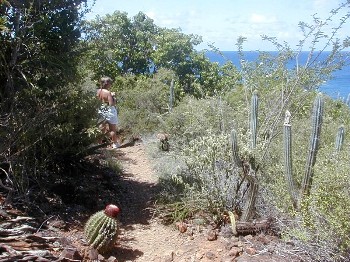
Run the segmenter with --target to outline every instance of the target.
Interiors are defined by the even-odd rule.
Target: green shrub
[[[40,186],[40,181],[46,181],[53,180],[64,177],[68,177],[78,172],[80,163],[88,153],[88,148],[95,142],[99,132],[96,126],[97,108],[95,96],[90,93],[84,92],[78,87],[62,87],[62,88],[50,91],[43,92],[35,88],[31,90],[27,89],[14,98],[14,104],[16,108],[9,117],[7,123],[1,127],[2,133],[6,134],[2,139],[0,150],[1,161],[11,163],[14,187],[18,192],[25,193],[29,188],[34,183]]]
[[[167,133],[171,134],[171,139],[173,146],[181,148],[197,137],[204,136],[211,133],[216,134],[227,133],[232,127],[234,123],[234,118],[232,117],[234,110],[224,101],[219,97],[212,97],[204,99],[196,99],[189,97],[185,97],[172,111],[172,113],[164,117],[163,128]]]
[[[133,133],[141,133],[150,132],[158,129],[160,124],[158,116],[168,112],[169,88],[170,87],[157,79],[145,78],[138,78],[133,84],[132,88],[120,90],[117,94],[118,106],[120,121],[120,126],[122,129],[129,130]]]

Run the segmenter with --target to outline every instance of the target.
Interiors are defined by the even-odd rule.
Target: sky
[[[261,35],[265,35],[276,38],[279,43],[287,42],[294,50],[303,36],[298,26],[299,22],[311,23],[315,14],[323,20],[328,18],[330,11],[346,0],[231,0],[122,0],[97,0],[91,11],[87,16],[87,19],[94,19],[97,15],[102,16],[118,11],[127,12],[129,19],[141,11],[153,20],[156,26],[170,28],[180,28],[183,33],[201,35],[204,42],[195,49],[207,49],[209,43],[222,51],[237,50],[236,44],[238,37],[242,36],[247,39],[243,46],[244,51],[253,50],[269,51],[275,49],[270,43],[262,40]],[[343,38],[350,33],[350,19],[341,30],[338,37]],[[325,30],[325,34],[330,34],[332,27],[337,25],[333,22],[329,22],[329,26]],[[324,45],[320,42],[319,49]],[[344,12],[350,12],[349,7]],[[93,0],[87,0],[91,4]],[[306,50],[309,50],[307,45]]]

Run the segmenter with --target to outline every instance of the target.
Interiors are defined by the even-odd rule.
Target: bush
[[[168,112],[168,107],[169,87],[158,79],[144,78],[135,78],[132,87],[122,90],[117,93],[118,106],[120,121],[120,127],[132,133],[139,133],[151,132],[159,129],[160,122],[159,121],[159,116]],[[130,80],[127,80],[130,84]]]
[[[204,99],[196,99],[189,97],[185,97],[171,113],[163,117],[163,129],[173,137],[171,138],[173,146],[180,148],[189,144],[190,142],[198,137],[204,136],[210,134],[220,134],[229,132],[234,124],[234,110],[224,101],[219,97],[212,97]]]
[[[95,140],[99,133],[96,126],[97,108],[95,96],[90,93],[84,92],[78,87],[62,87],[59,89],[45,92],[35,88],[31,90],[27,89],[18,94],[14,99],[15,109],[12,114],[8,115],[7,122],[2,122],[1,133],[6,135],[1,138],[2,141],[0,151],[1,162],[6,162],[10,164],[12,172],[11,177],[14,189],[19,193],[26,194],[30,187],[34,185],[45,188],[45,183],[57,179],[74,175],[78,172],[80,163],[88,153],[88,149]]]

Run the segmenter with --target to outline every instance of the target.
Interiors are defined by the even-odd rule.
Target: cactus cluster
[[[245,180],[249,185],[247,197],[243,211],[241,217],[241,221],[246,221],[250,219],[254,215],[255,203],[257,196],[258,190],[258,186],[257,182],[255,178],[256,169],[253,164],[248,162],[243,165],[242,161],[239,156],[239,151],[237,138],[237,134],[235,128],[231,132],[231,138],[232,160],[235,166],[241,169],[242,173],[241,177],[242,181],[238,186],[239,189]],[[251,103],[251,111],[249,120],[251,133],[251,148],[254,149],[256,148],[257,137],[258,115],[258,96],[257,91],[254,91],[252,96]]]
[[[91,216],[88,220],[85,225],[84,232],[89,245],[90,245],[94,248],[101,253],[108,252],[113,246],[117,238],[118,234],[118,223],[117,216],[120,210],[116,205],[110,204],[106,206],[105,210],[100,211]]]

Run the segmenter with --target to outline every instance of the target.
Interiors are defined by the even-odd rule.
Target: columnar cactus
[[[257,196],[258,190],[258,185],[255,178],[249,174],[246,177],[249,183],[249,189],[245,206],[242,213],[241,218],[242,221],[246,221],[250,219],[254,214],[255,204]]]
[[[231,142],[232,156],[233,162],[237,167],[241,167],[242,165],[241,159],[239,157],[239,151],[237,139],[237,134],[235,130],[233,129],[232,128],[231,135]]]
[[[116,205],[110,204],[106,206],[105,210],[100,211],[96,213],[90,217],[85,225],[84,232],[87,240],[90,245],[101,253],[108,252],[113,246],[117,238],[118,234],[118,225],[117,216],[120,210]]]
[[[296,207],[297,203],[297,197],[295,189],[294,184],[292,173],[292,141],[291,128],[290,119],[291,115],[289,111],[287,110],[285,115],[284,128],[284,149],[285,171],[285,177],[290,195],[293,203],[293,206]]]
[[[323,99],[322,94],[318,94],[314,102],[313,110],[312,115],[312,131],[310,139],[310,145],[308,157],[306,165],[305,173],[303,179],[301,187],[301,197],[308,194],[311,187],[313,174],[313,168],[316,160],[316,156],[318,151],[320,134],[321,130],[322,122],[324,107],[324,103]]]
[[[288,110],[286,113],[284,124],[284,147],[285,169],[285,178],[288,185],[288,189],[292,199],[294,207],[299,208],[304,196],[309,194],[310,189],[312,184],[313,170],[319,145],[319,141],[322,123],[324,104],[322,94],[318,94],[314,102],[312,116],[312,131],[310,139],[310,144],[308,157],[307,159],[305,172],[301,186],[300,195],[298,200],[292,175],[292,171],[291,142],[291,129],[290,118],[291,116]]]
[[[340,126],[338,129],[337,136],[336,134],[335,148],[336,152],[340,152],[342,148],[344,140],[344,126]]]
[[[255,149],[256,147],[257,134],[258,116],[258,98],[257,91],[254,91],[252,96],[251,103],[251,111],[250,122],[251,140],[251,145],[252,149]]]

